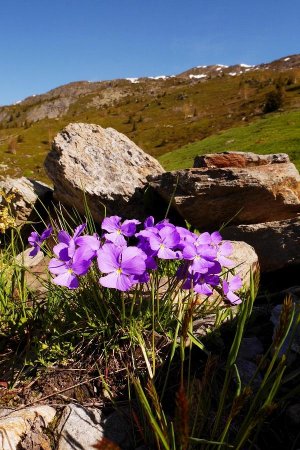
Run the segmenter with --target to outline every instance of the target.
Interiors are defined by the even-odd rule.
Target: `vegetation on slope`
[[[299,170],[300,168],[300,111],[290,111],[292,112],[276,113],[263,116],[252,123],[220,132],[207,138],[185,146],[161,156],[159,160],[166,170],[173,170],[192,167],[194,159],[197,155],[201,154],[228,151],[247,151],[260,154],[277,153],[287,153]]]
[[[266,69],[254,70],[235,76],[226,75],[213,77],[206,80],[175,77],[164,80],[142,79],[137,84],[126,80],[115,80],[111,82],[93,83],[82,82],[60,87],[43,95],[27,99],[19,104],[0,108],[0,175],[26,176],[46,180],[43,165],[43,161],[55,134],[70,122],[82,122],[99,124],[104,127],[112,127],[125,134],[148,153],[158,157],[190,143],[205,139],[222,131],[252,122],[263,116],[268,117],[272,108],[288,112],[300,108],[300,68],[289,68],[282,72]],[[287,125],[286,134],[293,134],[293,123]],[[274,129],[274,142],[280,138]],[[287,151],[284,147],[279,151]],[[257,141],[252,139],[253,145]]]

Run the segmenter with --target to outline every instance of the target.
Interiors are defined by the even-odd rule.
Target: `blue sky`
[[[250,1],[232,0],[85,0],[0,0],[0,105],[12,103],[32,94],[42,93],[62,84],[79,80],[102,80],[116,78],[175,74],[197,65],[246,63],[253,64],[270,61],[291,54],[300,53],[300,0],[254,0]]]

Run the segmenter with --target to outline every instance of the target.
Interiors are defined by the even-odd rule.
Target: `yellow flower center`
[[[122,268],[118,268],[116,272],[118,273],[116,274],[121,274],[122,272]]]
[[[165,248],[165,245],[164,244],[160,244],[160,248],[163,249]]]
[[[121,232],[121,229],[118,229],[117,231],[117,235],[118,233],[120,236]]]
[[[68,271],[68,273],[72,274],[73,272],[73,270],[71,269],[66,270]]]

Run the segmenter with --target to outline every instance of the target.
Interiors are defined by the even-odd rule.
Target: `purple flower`
[[[189,230],[185,228],[177,226],[176,229],[180,236],[180,242],[178,245],[178,249],[183,250],[184,247],[188,244],[193,244],[197,238],[197,235]]]
[[[154,225],[154,218],[153,216],[149,216],[144,222],[144,226],[145,230],[146,228],[153,227]]]
[[[241,300],[234,292],[239,290],[242,286],[242,282],[241,278],[237,275],[233,277],[229,281],[223,280],[223,292],[226,298],[232,306],[233,305],[237,305],[241,303]]]
[[[223,241],[220,233],[217,231],[210,234],[206,232],[200,235],[199,242],[204,243],[210,246],[216,253],[215,257],[223,267],[231,268],[235,264],[227,257],[232,254],[233,250],[232,244],[228,241]]]
[[[223,267],[231,268],[234,266],[234,262],[227,257],[231,255],[232,255],[233,250],[233,246],[232,245],[229,241],[226,241],[221,243],[218,247],[217,252],[217,258],[220,263]]]
[[[146,272],[146,266],[145,262],[147,255],[140,249],[136,247],[118,247],[110,243],[105,243],[98,252],[98,266],[101,272],[108,275],[100,277],[99,281],[102,286],[117,289],[121,291],[127,291],[131,288],[133,284],[137,283],[139,279]]]
[[[54,253],[57,255],[60,260],[67,261],[74,256],[76,249],[77,241],[79,237],[82,233],[86,227],[86,224],[82,224],[75,228],[74,233],[72,237],[67,232],[63,230],[59,231],[58,235],[58,239],[59,243],[53,249]]]
[[[165,219],[159,222],[155,225],[154,224],[154,219],[151,215],[150,217],[148,217],[144,223],[144,225],[145,229],[136,234],[136,237],[141,238],[148,238],[148,239],[153,235],[157,235],[161,229],[163,229],[166,225],[174,230],[176,230],[176,228],[173,224],[169,223],[169,219]]]
[[[183,285],[183,289],[189,289],[193,288],[196,293],[208,296],[212,295],[214,287],[218,286],[220,282],[219,276],[213,274],[207,273],[201,274],[197,273],[193,275],[188,277],[185,281]]]
[[[189,269],[190,271],[204,274],[208,272],[210,268],[214,267],[215,263],[214,261],[210,260],[212,255],[211,252],[211,248],[207,245],[199,245],[199,246],[189,244],[184,247],[182,254],[184,259],[192,261]]]
[[[141,249],[146,255],[147,257],[145,261],[147,270],[156,270],[157,268],[157,264],[155,260],[156,252],[157,251],[152,250],[150,246],[149,241],[145,240],[141,240],[138,244],[137,247]]]
[[[75,250],[73,257],[66,261],[63,261],[56,258],[52,258],[49,263],[49,271],[56,276],[52,281],[56,284],[62,286],[68,287],[70,289],[74,289],[78,288],[79,284],[78,276],[85,275],[88,271],[91,264],[91,260],[85,260],[82,248],[78,248],[80,249]]]
[[[130,220],[126,220],[121,224],[121,217],[117,216],[111,216],[104,219],[102,223],[102,229],[109,232],[104,235],[106,239],[110,242],[114,243],[116,245],[122,246],[126,245],[126,241],[124,236],[129,237],[133,236],[136,231],[136,226],[141,223],[135,219]]]
[[[96,233],[92,236],[88,235],[78,237],[76,240],[76,244],[81,248],[85,259],[92,259],[96,257],[97,255],[98,250],[100,249],[101,243],[98,235]]]
[[[159,230],[157,234],[150,235],[149,241],[151,249],[157,252],[157,256],[162,259],[178,259],[182,257],[181,252],[175,250],[180,242],[180,236],[175,227],[173,226],[166,225]]]
[[[29,244],[32,246],[32,251],[28,254],[33,257],[36,256],[39,251],[42,244],[51,234],[53,230],[51,226],[48,226],[43,232],[40,236],[36,231],[35,233],[35,231],[31,233],[28,239]]]

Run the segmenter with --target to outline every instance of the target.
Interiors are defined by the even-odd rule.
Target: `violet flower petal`
[[[116,247],[112,244],[104,244],[101,249],[97,252],[97,259],[99,270],[104,273],[109,273],[114,271],[120,267],[120,259],[121,249]]]
[[[68,267],[65,262],[62,261],[57,259],[58,258],[52,258],[49,263],[48,266],[50,273],[58,275],[59,274],[65,273],[68,269]]]
[[[146,269],[146,265],[145,261],[147,257],[141,250],[136,247],[128,247],[123,250],[122,255],[122,261],[121,266],[122,272],[127,275],[142,275]]]
[[[82,233],[86,227],[87,225],[88,224],[84,223],[75,228],[73,236],[73,239],[75,239],[82,234]]]
[[[106,217],[102,222],[101,227],[104,230],[109,232],[110,233],[114,232],[120,228],[121,217],[115,215],[115,216]]]
[[[69,271],[64,272],[66,273],[61,274],[56,277],[52,279],[52,281],[54,284],[62,286],[67,287],[70,289],[75,289],[79,287],[79,282],[76,276],[77,275],[75,275]]]
[[[59,230],[58,237],[58,241],[61,243],[67,244],[68,245],[71,239],[71,237],[66,231],[62,230],[60,232]]]

